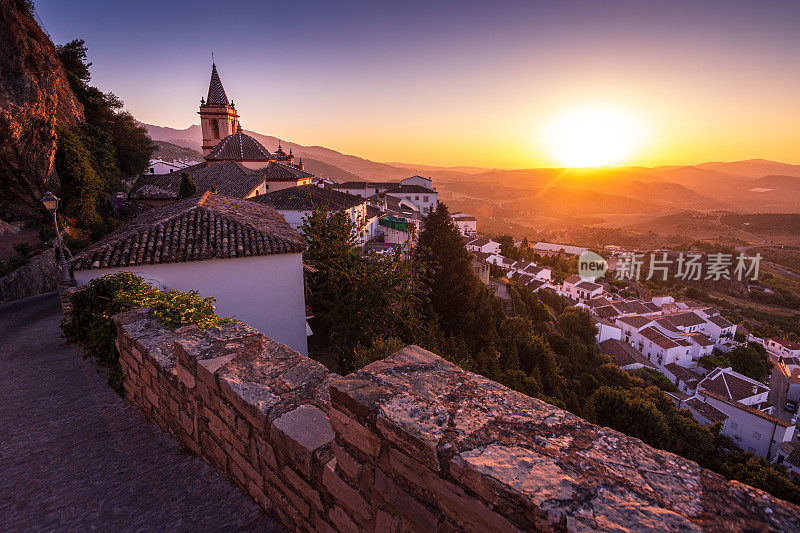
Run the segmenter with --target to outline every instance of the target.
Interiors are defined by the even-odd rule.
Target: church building
[[[202,136],[202,151],[205,161],[167,174],[152,174],[139,176],[128,197],[153,206],[157,206],[177,201],[182,172],[188,173],[195,183],[198,195],[208,191],[240,198],[248,198],[290,187],[310,184],[314,176],[304,170],[302,160],[295,163],[291,148],[288,155],[279,144],[275,152],[270,152],[259,141],[243,132],[234,102],[228,99],[215,64],[212,64],[211,76],[207,97],[201,99],[199,111]]]

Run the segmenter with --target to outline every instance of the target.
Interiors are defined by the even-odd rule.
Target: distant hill
[[[181,146],[165,141],[154,141],[158,146],[157,150],[153,153],[153,158],[158,158],[167,161],[183,160],[198,161],[202,161],[203,158],[202,153],[194,149]]]
[[[280,142],[284,150],[291,150],[297,157],[302,158],[305,166],[311,172],[319,176],[342,180],[365,179],[397,179],[409,176],[409,170],[382,163],[378,163],[355,156],[344,154],[334,150],[318,146],[305,146],[271,136],[263,135],[259,133],[246,130],[244,131],[259,141],[270,151],[274,151]],[[202,136],[199,124],[183,129],[178,129],[158,126],[142,123],[153,140],[161,140],[197,150],[201,150]]]
[[[785,175],[770,175],[754,180],[748,184],[752,188],[769,188],[787,191],[800,191],[800,177],[789,176]]]
[[[762,160],[705,163],[698,165],[643,167],[637,166],[590,169],[548,168],[516,169],[485,169],[468,166],[441,167],[410,162],[396,163],[380,163],[320,146],[306,146],[281,139],[281,146],[303,160],[306,168],[315,175],[341,180],[382,180],[399,179],[417,172],[432,177],[443,198],[484,199],[490,202],[500,202],[500,211],[494,210],[496,216],[503,216],[503,206],[526,204],[520,211],[556,212],[577,215],[577,204],[586,216],[602,213],[627,213],[642,208],[647,214],[686,209],[701,211],[720,210],[746,212],[770,211],[775,213],[800,211],[800,190],[795,179],[800,179],[800,166]],[[200,149],[201,133],[198,125],[182,129],[145,125],[152,138],[196,150]],[[278,138],[250,131],[246,131],[270,150],[276,150]],[[587,201],[585,192],[593,192],[602,202]],[[616,198],[627,200],[626,204],[617,202]],[[567,202],[578,202],[571,206]]]
[[[696,165],[697,168],[712,170],[729,174],[733,174],[747,177],[756,178],[768,175],[785,175],[789,176],[800,177],[800,165],[795,165],[759,159],[751,159],[751,160],[728,162],[713,162]]]

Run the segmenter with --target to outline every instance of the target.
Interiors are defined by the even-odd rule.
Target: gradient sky
[[[307,145],[320,145],[380,161],[510,168],[556,166],[542,133],[561,114],[585,105],[619,106],[639,118],[646,132],[639,150],[625,164],[679,164],[759,158],[800,164],[800,1],[679,1],[393,2],[134,1],[36,0],[36,11],[56,44],[83,37],[89,49],[94,84],[121,97],[137,120],[181,129],[198,122],[197,108],[207,89],[212,49],[228,96],[235,100],[244,128]]]

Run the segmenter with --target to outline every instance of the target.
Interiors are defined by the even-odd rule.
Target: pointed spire
[[[208,94],[206,101],[207,104],[212,105],[228,105],[228,100],[216,68],[215,64],[212,63],[212,70]]]
[[[240,123],[237,120],[237,130],[236,128],[237,133],[241,133],[242,132],[242,128]]]

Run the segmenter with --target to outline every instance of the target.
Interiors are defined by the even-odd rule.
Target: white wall
[[[750,451],[761,457],[769,459],[775,455],[781,443],[792,439],[794,431],[794,426],[785,427],[746,411],[735,407],[698,392],[697,396],[724,413],[729,417],[724,424],[722,432],[733,439],[736,444],[744,451]]]
[[[283,343],[307,356],[304,291],[303,286],[302,254],[296,253],[190,262],[160,264],[118,268],[75,271],[75,278],[79,285],[83,285],[93,278],[124,271],[136,274],[167,289],[175,288],[182,291],[197,290],[202,297],[212,296],[216,298],[216,312],[221,316],[232,316],[254,327],[266,336]]]
[[[393,197],[407,200],[417,206],[418,209],[421,213],[426,214],[430,213],[437,203],[437,192],[432,191],[427,193],[401,193],[387,192],[386,194]]]

